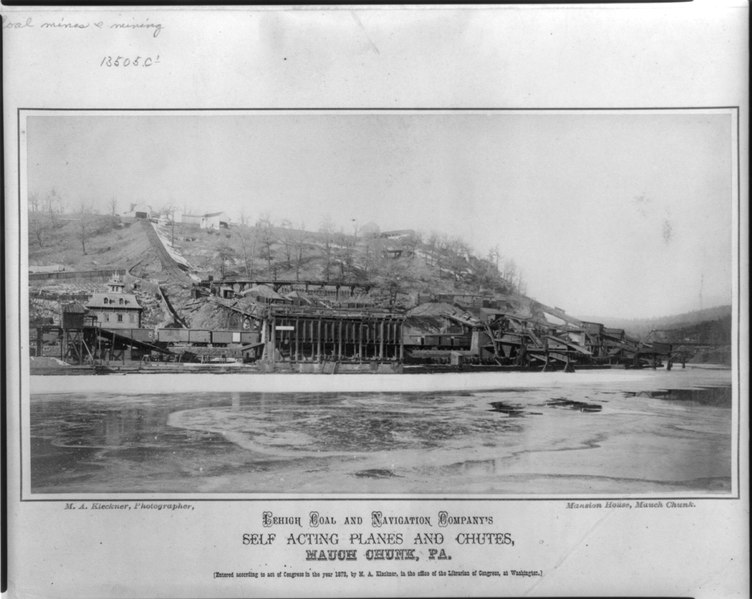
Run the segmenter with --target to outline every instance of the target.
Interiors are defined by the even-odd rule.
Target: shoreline
[[[182,373],[176,374],[158,373],[148,374],[68,375],[31,375],[30,380],[31,394],[113,393],[125,395],[159,394],[201,392],[264,392],[283,393],[372,392],[392,392],[476,391],[575,385],[584,383],[595,384],[634,383],[665,375],[681,379],[681,370],[673,372],[646,370],[590,370],[574,373],[556,372],[515,372],[404,374],[332,374],[248,373],[242,374]],[[730,370],[717,370],[719,378]],[[715,369],[702,369],[709,373]]]

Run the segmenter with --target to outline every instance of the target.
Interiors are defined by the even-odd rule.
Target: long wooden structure
[[[289,307],[278,307],[269,311],[262,328],[263,359],[270,362],[343,362],[400,361],[404,359],[404,348],[402,340],[402,330],[403,316],[383,311],[366,312],[362,311],[296,310]]]

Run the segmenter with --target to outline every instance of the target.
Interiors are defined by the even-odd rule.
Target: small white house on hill
[[[176,217],[177,222],[180,222],[184,224],[193,225],[201,225],[202,220],[204,215],[199,215],[193,214],[183,213],[178,221]]]
[[[207,213],[202,216],[200,226],[203,229],[213,229],[228,228],[227,218],[224,212],[216,212],[214,213]]]

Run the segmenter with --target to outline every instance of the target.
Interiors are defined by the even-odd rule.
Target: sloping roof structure
[[[259,285],[255,285],[239,294],[243,297],[258,298],[262,298],[266,300],[286,301],[286,298],[281,295],[268,286],[263,284]]]
[[[320,301],[315,297],[309,295],[304,292],[298,290],[294,290],[284,294],[284,298],[298,304],[305,305],[317,306],[322,305]]]
[[[83,304],[77,302],[73,302],[66,304],[62,308],[62,312],[70,314],[83,314],[89,311]]]
[[[447,319],[462,325],[470,327],[475,327],[481,325],[480,320],[471,314],[446,302],[429,302],[418,305],[407,313],[406,323],[415,326],[440,327],[442,319]]]
[[[132,294],[118,293],[94,293],[86,303],[86,307],[90,309],[113,308],[128,310],[141,310],[143,309],[138,302],[136,296]]]

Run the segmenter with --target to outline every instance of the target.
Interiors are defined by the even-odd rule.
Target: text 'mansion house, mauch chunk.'
[[[112,279],[108,283],[108,291],[104,293],[94,293],[86,304],[86,308],[96,317],[99,325],[105,328],[139,328],[141,324],[141,317],[143,309],[139,304],[134,294],[124,293],[125,285],[117,275],[113,275]]]

